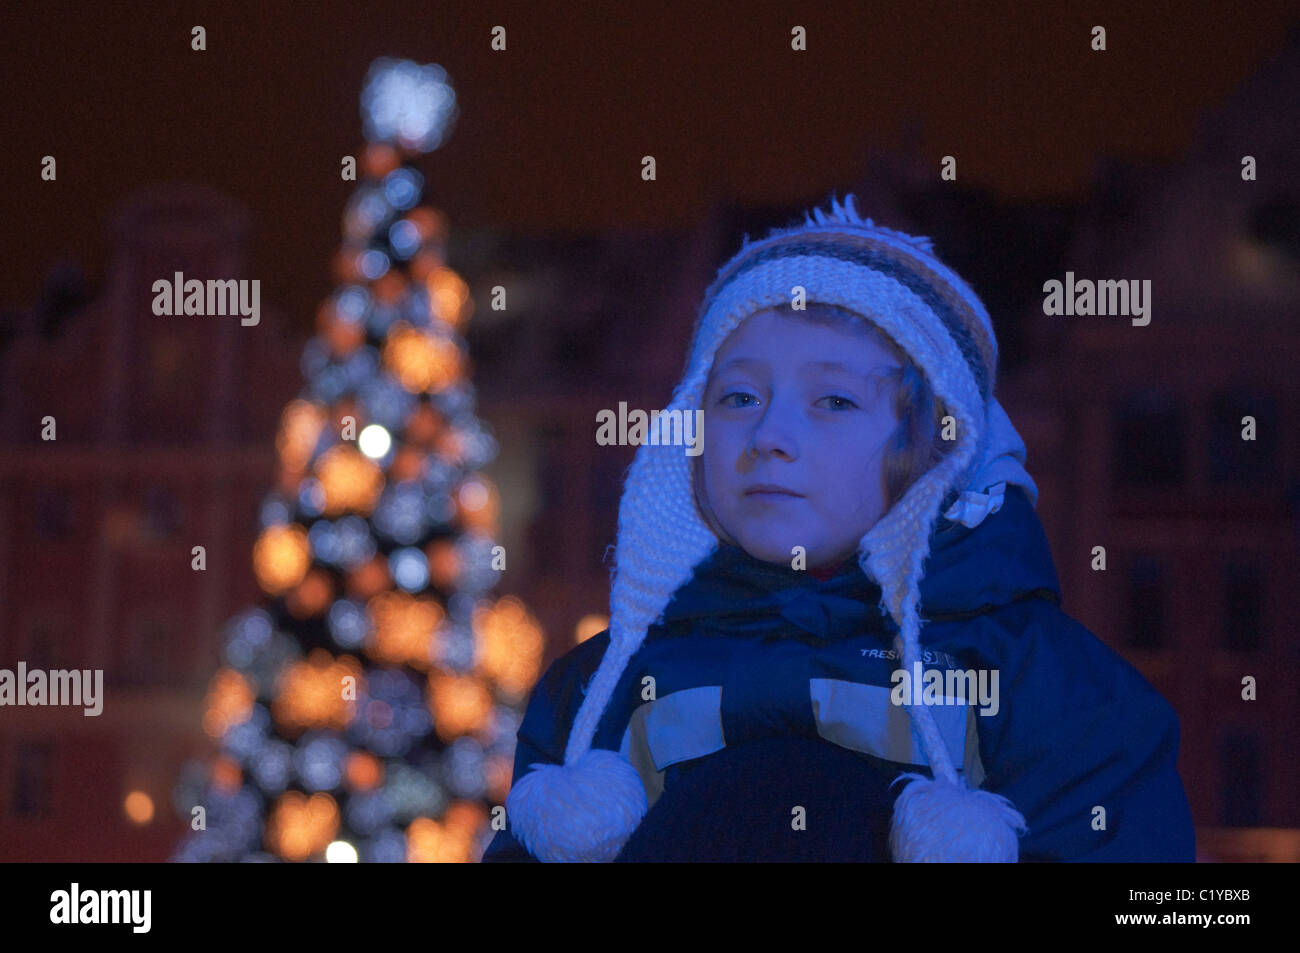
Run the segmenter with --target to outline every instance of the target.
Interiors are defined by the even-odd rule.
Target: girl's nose
[[[756,427],[746,448],[746,456],[755,460],[762,456],[773,455],[791,458],[797,455],[797,449],[789,427],[774,414],[774,409],[770,406]]]

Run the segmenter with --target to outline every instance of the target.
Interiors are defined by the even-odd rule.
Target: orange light
[[[154,804],[151,798],[144,792],[137,790],[129,793],[124,800],[124,810],[128,818],[137,825],[146,825],[154,818]]]
[[[483,679],[471,674],[459,675],[447,674],[435,669],[429,676],[429,709],[434,718],[435,728],[440,738],[448,743],[458,737],[483,731],[489,723],[493,704],[492,697]]]
[[[350,722],[356,704],[353,697],[344,698],[345,678],[352,677],[357,697],[362,691],[362,668],[355,658],[345,655],[335,659],[322,647],[312,651],[307,659],[287,666],[277,680],[276,693],[271,705],[272,715],[285,729],[329,728],[341,730]]]
[[[325,513],[329,516],[336,516],[346,511],[352,511],[367,516],[371,513],[383,488],[384,476],[380,468],[351,445],[339,443],[322,454],[315,468],[325,495]]]
[[[408,392],[415,393],[442,390],[463,373],[461,353],[454,341],[418,330],[405,321],[399,321],[393,327],[383,348],[383,362]]]
[[[409,446],[402,446],[395,454],[389,470],[389,478],[395,482],[403,482],[418,479],[423,475],[427,455]]]
[[[299,399],[290,402],[282,412],[276,442],[277,451],[282,465],[293,470],[305,469],[317,444],[326,419],[324,408],[311,402]]]
[[[364,325],[359,322],[346,321],[335,317],[324,330],[324,336],[329,345],[334,356],[342,358],[347,356],[357,350],[365,340],[366,333]]]
[[[406,439],[413,443],[428,447],[444,428],[445,422],[441,415],[427,404],[421,403],[407,420],[405,433]]]
[[[467,285],[455,271],[446,267],[439,267],[426,277],[425,282],[435,314],[446,324],[455,329],[462,327],[472,308],[469,298],[469,290]]]
[[[389,591],[374,597],[367,606],[374,626],[367,643],[367,651],[378,660],[398,664],[406,664],[425,672],[432,667],[435,637],[445,615],[441,605],[431,596],[416,597],[407,593]]]
[[[447,808],[441,821],[446,829],[460,831],[472,839],[487,821],[488,817],[487,809],[482,804],[461,800],[455,800]]]
[[[215,739],[221,738],[230,726],[243,723],[247,719],[255,700],[255,692],[243,676],[232,668],[221,668],[212,676],[205,701],[205,709],[202,722],[205,733]]]
[[[406,831],[408,849],[407,856],[408,862],[419,863],[468,863],[471,857],[472,841],[460,827],[447,827],[430,818],[416,818]]]
[[[493,607],[476,609],[472,615],[475,640],[475,668],[496,682],[507,695],[518,699],[531,688],[538,678],[544,648],[542,630],[519,599],[513,596],[504,596]]]
[[[311,562],[309,542],[306,531],[297,524],[271,526],[265,529],[255,543],[253,557],[254,572],[263,590],[272,595],[279,595],[300,583],[306,574]]]
[[[475,530],[489,536],[494,535],[499,509],[499,496],[493,483],[480,473],[462,482],[453,495],[461,524],[468,530]]]
[[[331,604],[334,598],[334,584],[332,576],[325,570],[317,568],[310,571],[300,585],[290,593],[286,599],[286,608],[295,618],[304,619],[320,614]]]
[[[213,785],[229,795],[237,791],[242,782],[242,770],[237,761],[227,756],[218,756],[213,763],[211,776]]]
[[[499,804],[504,802],[509,792],[511,786],[513,767],[511,759],[498,755],[487,757],[484,763],[484,776],[486,795],[490,800]]]
[[[580,619],[575,628],[575,644],[580,644],[608,628],[609,624],[609,616],[600,614],[587,614]]]
[[[432,241],[438,243],[445,242],[448,232],[448,220],[445,215],[427,206],[418,206],[407,213],[407,217],[416,228],[422,242],[426,243]]]
[[[268,849],[291,861],[302,861],[324,850],[335,837],[339,827],[339,812],[337,803],[327,793],[317,793],[308,798],[302,792],[288,791],[274,804],[266,826],[265,842]]]
[[[332,262],[332,273],[337,283],[344,284],[355,283],[361,277],[358,265],[359,252],[356,247],[344,246],[336,252]]]
[[[346,590],[352,598],[364,600],[390,588],[391,580],[387,560],[381,555],[377,555],[370,560],[349,572],[346,578]]]
[[[391,269],[372,282],[371,291],[377,301],[387,305],[395,305],[406,292],[409,284],[407,280],[400,272]]]
[[[379,759],[370,753],[357,751],[350,754],[345,763],[345,783],[351,791],[367,791],[375,789],[382,783],[384,773],[382,763]]]
[[[443,266],[444,262],[440,249],[426,247],[412,257],[410,264],[410,274],[415,281],[424,281],[438,268]]]
[[[448,589],[453,587],[461,572],[461,559],[454,543],[446,539],[438,539],[430,542],[425,551],[428,561],[431,581],[440,588]]]
[[[361,163],[364,174],[371,178],[383,178],[398,167],[401,160],[397,151],[392,145],[381,143],[368,143],[362,155]]]

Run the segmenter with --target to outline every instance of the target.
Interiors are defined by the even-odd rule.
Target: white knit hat
[[[857,558],[864,573],[882,588],[881,606],[899,626],[895,644],[906,672],[919,662],[919,586],[932,532],[946,497],[964,490],[943,515],[972,527],[1000,507],[1006,482],[1021,483],[1036,503],[1036,488],[1023,469],[1024,445],[993,395],[998,360],[996,338],[985,308],[967,284],[935,258],[929,239],[879,227],[859,216],[852,196],[807,216],[803,225],[777,230],[743,248],[719,270],[702,303],[685,375],[666,410],[687,412],[698,409],[716,351],[742,321],[758,311],[792,301],[796,285],[805,289],[805,301],[839,305],[865,315],[911,357],[956,423],[956,444],[931,470],[918,479],[861,539]],[[563,765],[539,764],[516,782],[507,799],[507,819],[517,839],[542,861],[611,861],[617,856],[649,807],[637,770],[618,752],[590,747],[601,717],[628,662],[676,592],[720,543],[697,509],[692,492],[691,459],[678,445],[643,443],[637,451],[621,497],[611,599],[610,642],[571,727]],[[1003,796],[969,789],[957,772],[928,707],[918,703],[907,707],[935,778],[913,773],[895,804],[889,842],[894,861],[1016,861],[1024,819]]]

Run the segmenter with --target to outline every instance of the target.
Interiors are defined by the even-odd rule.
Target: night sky
[[[553,4],[352,2],[179,4],[181,11],[131,3],[7,5],[0,37],[5,120],[1,309],[28,307],[53,263],[70,258],[98,283],[108,258],[107,224],[112,208],[139,186],[171,179],[212,185],[248,205],[255,221],[251,274],[263,280],[264,297],[304,328],[332,284],[328,263],[339,242],[339,216],[355,184],[339,178],[340,158],[361,146],[358,96],[369,62],[385,54],[442,64],[457,89],[461,117],[447,144],[419,162],[453,229],[487,225],[555,235],[622,226],[687,226],[718,196],[756,204],[814,203],[861,173],[867,146],[895,147],[907,122],[919,120],[924,154],[957,156],[960,180],[1020,201],[1067,198],[1085,185],[1098,155],[1170,160],[1191,142],[1199,115],[1217,105],[1275,52],[1300,11],[1296,2],[1208,3],[1155,4],[1136,13],[1128,3],[940,3],[905,2]],[[640,157],[656,156],[658,182],[640,181]],[[808,53],[790,51],[790,28],[808,29]],[[1107,53],[1090,51],[1092,25],[1107,27]],[[42,155],[58,160],[58,182],[39,180]],[[207,52],[190,50],[190,28],[207,28]],[[491,51],[490,30],[506,26],[508,51]]]

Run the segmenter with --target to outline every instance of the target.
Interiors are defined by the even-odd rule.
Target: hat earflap
[[[913,698],[907,709],[933,772],[933,780],[915,772],[900,775],[893,783],[907,779],[907,785],[895,802],[889,837],[890,852],[895,862],[1017,862],[1019,832],[1026,830],[1024,819],[1008,799],[992,792],[970,789],[958,775],[929,707]],[[955,473],[964,473],[972,450],[981,446],[982,433],[967,420],[968,430],[976,429],[976,437],[911,487],[902,499],[864,536],[860,561],[868,574],[882,586],[882,607],[893,615],[900,629],[894,641],[905,672],[913,672],[920,661],[919,585],[929,552],[932,517]],[[955,412],[963,418],[967,416],[959,405]]]

